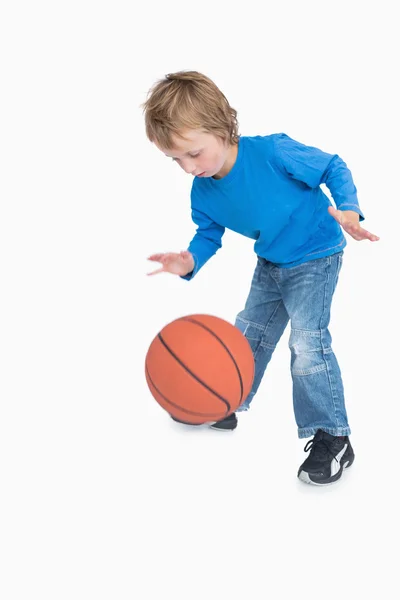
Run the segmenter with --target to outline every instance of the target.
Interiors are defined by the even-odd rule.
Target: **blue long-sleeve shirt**
[[[255,253],[280,267],[286,268],[341,251],[347,244],[340,226],[327,210],[331,201],[319,186],[324,183],[329,190],[338,210],[354,210],[364,221],[364,216],[359,207],[356,188],[350,171],[340,157],[300,143],[283,133],[264,136],[240,136],[236,161],[229,173],[220,179],[194,177],[191,194],[192,219],[198,228],[188,248],[193,255],[195,263],[194,271],[181,278],[191,280],[222,245],[221,239],[226,228],[255,240],[254,249]]]

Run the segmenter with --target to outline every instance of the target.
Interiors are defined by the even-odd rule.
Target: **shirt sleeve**
[[[325,183],[329,190],[338,210],[351,210],[357,212],[360,217],[360,221],[364,220],[364,216],[359,206],[356,188],[353,181],[351,172],[344,161],[337,155],[328,154],[314,147],[307,146],[294,140],[282,133],[274,136],[275,155],[279,166],[289,177],[303,182],[311,188],[316,188]]]
[[[189,280],[193,278],[207,261],[221,248],[222,244],[221,239],[225,231],[224,227],[216,223],[204,213],[192,207],[192,220],[197,226],[197,230],[195,235],[189,245],[188,250],[193,256],[195,264],[193,271],[184,276],[181,276],[182,279]]]

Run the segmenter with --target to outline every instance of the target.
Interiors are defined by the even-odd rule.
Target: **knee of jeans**
[[[326,369],[326,363],[324,355],[332,352],[330,344],[331,340],[328,330],[306,330],[292,329],[289,338],[289,345],[292,355],[292,364],[291,366],[293,375],[306,375],[318,372]]]

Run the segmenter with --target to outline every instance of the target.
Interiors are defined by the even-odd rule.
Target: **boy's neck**
[[[226,176],[230,172],[234,165],[236,161],[238,153],[238,144],[232,144],[228,150],[226,159],[224,164],[219,172],[212,177],[215,179],[220,179]]]

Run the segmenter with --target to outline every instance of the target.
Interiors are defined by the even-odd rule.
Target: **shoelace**
[[[338,462],[336,457],[326,442],[322,439],[315,442],[314,440],[309,440],[304,448],[304,452],[311,450],[310,455],[317,459],[322,458],[328,453]]]

